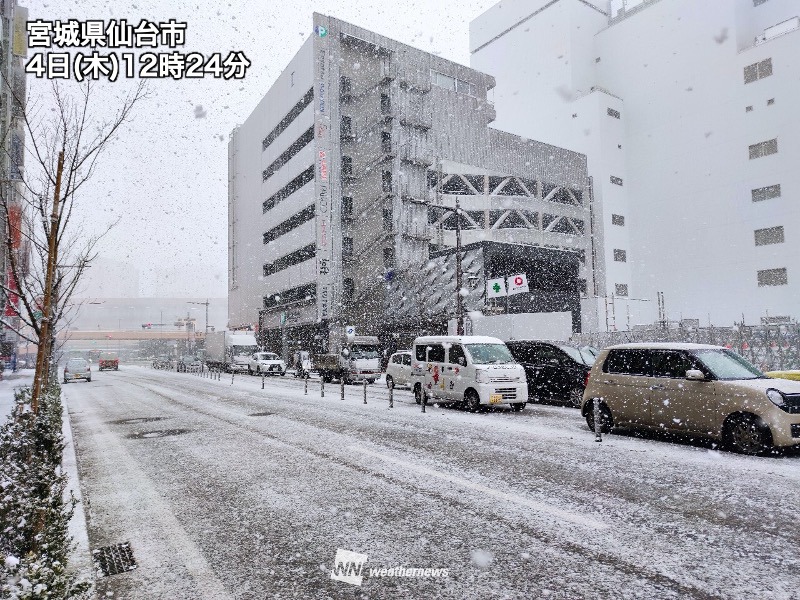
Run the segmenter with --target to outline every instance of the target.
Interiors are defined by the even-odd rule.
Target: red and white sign
[[[512,295],[525,292],[529,292],[529,288],[526,275],[524,274],[515,274],[517,275],[512,275],[507,278],[507,295]]]

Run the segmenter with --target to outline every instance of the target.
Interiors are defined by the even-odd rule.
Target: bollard
[[[264,384],[265,376],[263,372],[262,371],[261,378],[261,388],[263,391],[264,387]]]
[[[394,386],[390,387],[389,388],[389,408],[393,408],[393,392]]]
[[[324,384],[325,382],[324,377],[321,377],[320,380],[320,397],[324,397]]]
[[[306,374],[304,378],[304,395],[307,395],[308,393],[308,375]]]
[[[426,412],[426,408],[428,396],[428,394],[427,390],[423,390],[422,400],[421,407],[421,412],[425,413]]]
[[[368,383],[367,379],[364,379],[363,386],[363,404],[367,405],[367,387]]]
[[[340,375],[340,400],[344,400],[345,398],[345,384],[344,377]]]
[[[234,381],[235,372],[233,370],[231,373],[231,385],[233,385]]]
[[[594,428],[595,430],[595,442],[602,442],[601,426],[601,419],[600,398],[596,396],[593,400]]]

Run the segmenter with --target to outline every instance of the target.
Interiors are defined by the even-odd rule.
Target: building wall
[[[232,135],[230,198],[231,261],[230,324],[259,322],[271,347],[314,335],[319,319],[333,325],[354,324],[362,331],[378,332],[392,328],[392,284],[427,264],[431,242],[453,246],[452,231],[437,232],[430,226],[428,214],[430,204],[453,205],[445,194],[437,195],[428,183],[432,173],[466,173],[527,178],[575,189],[584,203],[576,207],[528,197],[491,196],[468,200],[481,203],[481,210],[498,210],[510,202],[574,216],[589,224],[587,158],[571,151],[504,133],[488,126],[497,116],[487,96],[496,83],[492,76],[446,60],[328,16],[314,14],[314,33],[245,123]],[[520,240],[588,253],[588,235],[566,236],[549,232],[486,231],[471,233],[477,239]],[[281,136],[261,155],[261,140],[314,83],[314,100]],[[261,203],[313,163],[315,180],[261,215]],[[262,185],[261,173],[310,126],[314,122],[313,140]],[[263,266],[311,243],[316,243],[316,258],[264,277]],[[316,218],[262,245],[263,233],[314,203]],[[313,72],[313,82],[304,80],[297,93],[286,97],[286,74],[292,70]],[[283,293],[288,289],[307,284],[316,285],[302,298]],[[330,316],[321,317],[322,294],[330,301]],[[581,317],[596,320],[591,306]],[[243,248],[256,258],[244,260]]]
[[[663,291],[668,319],[695,318],[716,323],[754,322],[767,314],[798,316],[797,298],[800,280],[791,262],[798,251],[798,206],[791,200],[797,194],[798,123],[792,114],[800,86],[796,73],[800,36],[798,29],[756,44],[764,30],[797,14],[796,2],[770,0],[756,7],[751,0],[693,2],[689,0],[664,0],[629,4],[627,13],[613,12],[611,21],[579,0],[559,0],[487,45],[488,41],[520,20],[504,0],[471,24],[473,67],[499,63],[495,99],[501,124],[514,131],[587,153],[593,183],[607,296],[626,277],[630,278],[629,301],[621,306],[636,324],[657,319],[656,292]],[[774,74],[745,85],[744,68],[771,57]],[[756,247],[755,230],[783,225],[785,242]],[[786,267],[788,285],[758,286],[757,271]],[[749,145],[778,138],[778,153],[750,160]],[[754,203],[751,190],[780,183],[782,196]],[[614,262],[614,249],[627,249],[627,264]],[[626,324],[619,307],[612,322],[620,329]],[[625,217],[625,226],[612,225],[613,214]],[[619,111],[620,119],[607,117],[605,107]],[[610,175],[620,176],[623,186],[610,183]]]

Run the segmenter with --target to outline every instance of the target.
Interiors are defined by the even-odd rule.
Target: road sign
[[[504,278],[488,279],[487,282],[487,298],[491,298],[500,297],[506,296],[506,287]]]
[[[508,296],[525,292],[529,292],[529,288],[526,275],[524,274],[517,274],[508,277]]]
[[[355,331],[355,327],[351,325],[346,325],[345,330],[346,336],[348,340],[352,340],[355,336],[356,335]]]

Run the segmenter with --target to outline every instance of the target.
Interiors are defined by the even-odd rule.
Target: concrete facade
[[[793,111],[800,92],[796,57],[800,55],[800,10],[791,0],[615,0],[610,2],[575,0],[503,0],[470,24],[472,67],[492,69],[497,81],[495,96],[499,127],[585,153],[593,183],[598,241],[598,282],[606,281],[597,292],[602,330],[607,300],[616,296],[605,321],[611,330],[662,320],[698,319],[704,324],[758,323],[761,318],[777,316],[800,317],[800,276],[793,260],[800,251],[800,206],[795,202],[800,188],[798,121]],[[663,293],[665,313],[658,311],[658,291]]]
[[[594,285],[588,257],[591,253],[590,197],[585,155],[502,132],[488,126],[497,116],[487,97],[495,78],[325,15],[314,14],[314,31],[249,118],[232,133],[229,149],[229,324],[263,329],[271,344],[277,343],[280,329],[288,329],[289,339],[307,339],[318,326],[353,324],[366,333],[390,331],[398,283],[411,287],[429,261],[430,252],[455,245],[455,201],[460,201],[463,244],[486,240],[522,243],[569,250],[581,256],[580,278]],[[584,327],[596,326],[596,313],[582,309]]]

